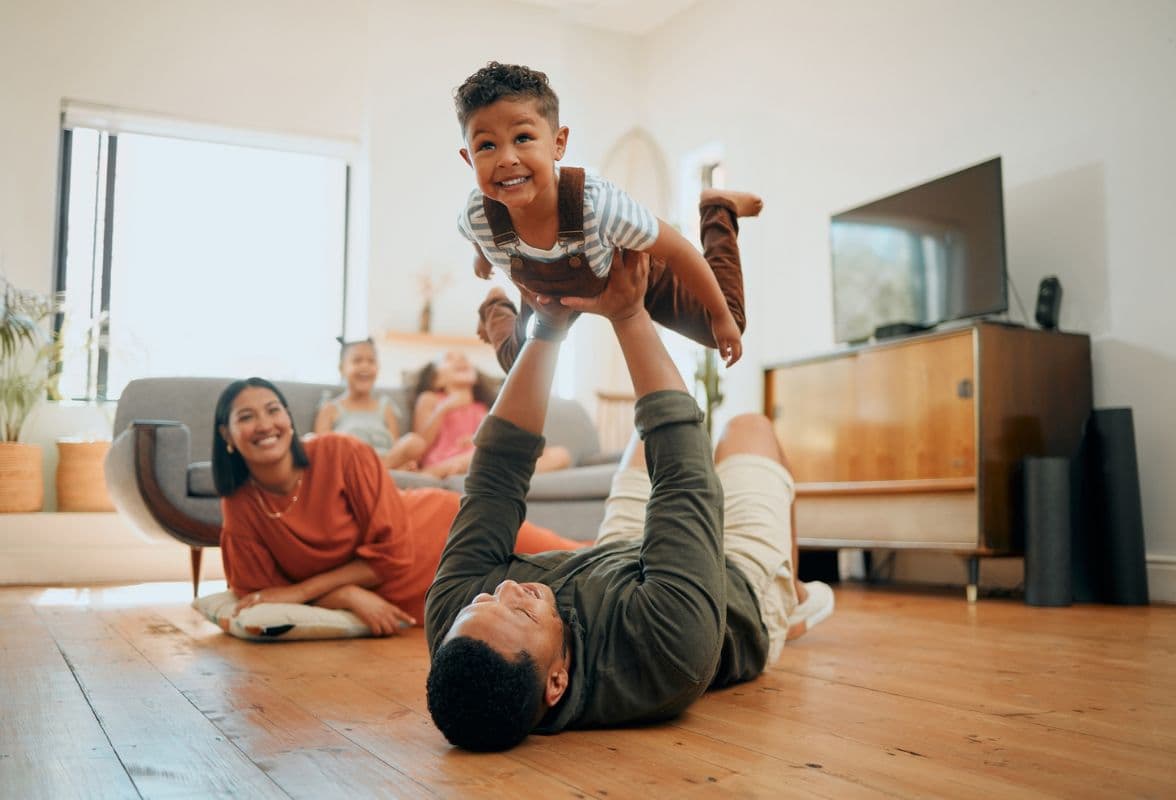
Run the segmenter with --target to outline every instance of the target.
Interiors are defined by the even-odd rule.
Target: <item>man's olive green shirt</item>
[[[610,726],[662,720],[677,716],[706,690],[754,678],[764,670],[769,638],[754,594],[745,576],[723,556],[723,492],[714,470],[710,444],[695,400],[683,392],[661,391],[641,398],[636,405],[636,426],[644,440],[652,484],[644,536],[640,542],[616,543],[576,551],[521,555],[512,553],[518,528],[525,517],[525,494],[544,439],[494,416],[486,418],[476,438],[477,449],[466,484],[466,492],[426,600],[426,637],[433,654],[461,610],[481,592],[492,592],[502,580],[543,583],[553,588],[559,613],[572,632],[572,664],[567,692],[536,729],[547,734],[571,727]]]

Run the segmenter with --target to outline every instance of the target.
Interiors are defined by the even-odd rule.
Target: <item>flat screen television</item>
[[[1006,312],[1008,308],[1001,161],[999,157],[831,216],[831,243],[835,336],[839,343],[863,341],[873,336],[928,329],[947,321]]]

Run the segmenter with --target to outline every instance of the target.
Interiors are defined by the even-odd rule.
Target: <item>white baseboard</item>
[[[1152,603],[1176,604],[1176,557],[1153,555],[1147,557],[1147,563],[1149,598]]]
[[[190,549],[176,540],[146,539],[116,513],[45,513],[0,515],[0,585],[82,585],[102,583],[129,583],[190,580]],[[205,548],[201,572],[201,579],[223,579],[219,548]]]
[[[901,583],[962,586],[966,580],[962,557],[950,554],[918,551],[894,551],[895,557],[892,579]],[[1147,562],[1149,601],[1154,604],[1176,604],[1176,556],[1148,555]],[[981,558],[980,584],[982,588],[1017,589],[1023,585],[1023,558]],[[886,558],[886,551],[877,551],[874,560],[875,565]]]

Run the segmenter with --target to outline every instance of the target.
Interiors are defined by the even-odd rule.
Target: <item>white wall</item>
[[[348,0],[327,4],[306,0],[267,0],[158,3],[154,0],[113,0],[109,2],[68,2],[64,0],[4,0],[0,7],[0,268],[18,285],[41,290],[51,289],[60,107],[63,99],[80,100],[219,125],[361,141],[365,114],[367,2]]]
[[[1092,333],[1096,405],[1134,406],[1148,549],[1155,562],[1176,554],[1176,428],[1170,418],[1176,394],[1176,326],[1171,305],[1176,294],[1176,192],[1176,89],[1176,4],[1166,0],[1109,3],[1098,0],[1001,0],[989,2],[930,0],[791,2],[704,0],[652,35],[644,48],[645,123],[675,162],[691,149],[716,139],[726,145],[732,186],[758,190],[767,199],[763,218],[743,226],[750,327],[745,362],[726,377],[727,412],[760,408],[762,365],[832,345],[828,233],[828,214],[999,154],[1003,156],[1009,260],[1013,280],[1031,316],[1039,278],[1056,273],[1064,286],[1062,328]]]
[[[636,115],[635,46],[621,35],[573,29],[551,11],[504,1],[438,3],[294,0],[223,0],[72,2],[61,0],[5,0],[0,3],[0,268],[16,285],[48,292],[52,283],[60,106],[64,98],[224,126],[353,141],[359,150],[353,176],[351,265],[370,330],[415,330],[420,304],[415,275],[426,268],[455,279],[434,307],[435,332],[473,335],[477,308],[489,285],[472,277],[470,247],[456,233],[457,213],[474,182],[456,152],[462,144],[452,105],[453,88],[490,58],[534,64],[547,71],[563,98],[562,114],[572,129],[567,163],[596,165]],[[31,418],[26,440],[44,445],[44,468],[50,484],[56,462],[54,438],[78,432],[58,428],[62,415],[43,408]],[[579,396],[590,400],[595,376],[589,369],[579,382]]]
[[[435,332],[473,335],[477,323],[476,308],[492,285],[473,276],[471,245],[457,234],[457,216],[474,184],[473,174],[458,153],[463,144],[453,105],[453,90],[468,76],[491,60],[527,64],[546,72],[560,99],[561,122],[571,129],[565,163],[598,168],[615,141],[636,122],[637,82],[633,75],[638,48],[629,37],[568,26],[552,11],[514,3],[455,0],[443,3],[414,4],[407,18],[402,4],[372,4],[370,70],[371,259],[368,304],[372,329],[415,330],[421,303],[415,276],[426,271],[454,276],[432,311]],[[602,363],[579,357],[576,395],[590,404]],[[510,287],[501,275],[494,282]]]

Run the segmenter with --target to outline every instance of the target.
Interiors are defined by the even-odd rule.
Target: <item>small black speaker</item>
[[[1047,276],[1040,282],[1037,300],[1035,318],[1040,327],[1047,330],[1057,329],[1062,295],[1062,286],[1057,276]]]

